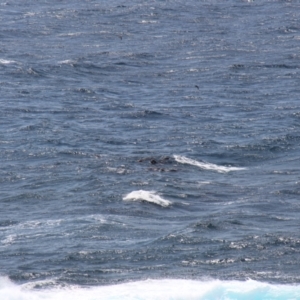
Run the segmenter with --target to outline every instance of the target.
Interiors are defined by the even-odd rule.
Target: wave
[[[174,159],[178,162],[183,164],[187,164],[199,167],[200,168],[205,170],[209,170],[216,171],[220,173],[226,173],[232,171],[236,171],[243,170],[246,168],[226,166],[222,166],[210,163],[205,162],[201,162],[182,156],[178,155],[174,155]]]
[[[50,289],[41,289],[37,290],[27,285],[16,285],[6,278],[0,278],[0,299],[11,300],[70,300],[79,300],[83,299],[88,300],[116,300],[120,299],[125,300],[169,300],[183,300],[187,299],[192,300],[200,300],[221,299],[219,300],[259,299],[278,300],[299,299],[300,295],[300,285],[278,285],[259,282],[251,280],[243,281],[231,281],[209,280],[205,281],[183,280],[149,280],[137,282],[133,282],[116,285],[86,288],[78,287],[58,287]]]
[[[126,195],[123,199],[123,200],[128,201],[136,201],[141,200],[139,201],[144,201],[152,203],[159,205],[163,207],[167,207],[171,205],[172,203],[171,201],[167,200],[166,200],[161,197],[154,191],[153,191],[137,190],[139,191],[134,191]]]

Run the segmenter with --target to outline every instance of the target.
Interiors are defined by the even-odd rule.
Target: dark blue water
[[[249,299],[295,299],[299,299],[300,237],[299,231],[300,189],[300,126],[299,80],[300,76],[300,11],[298,1],[200,1],[192,0],[157,1],[27,1],[14,0],[0,3],[0,125],[0,188],[0,272],[1,278],[0,293],[4,299],[45,299],[44,290],[55,299],[61,299],[57,289],[77,286],[82,294],[79,299],[108,299],[94,297],[114,284],[125,283],[125,291],[142,289],[149,299],[168,299],[175,295],[147,295],[154,288],[139,281],[149,279],[157,287],[166,285],[170,290],[188,284],[177,296],[181,299],[247,299],[241,292],[250,289]],[[202,290],[194,298],[189,292],[194,284]],[[201,295],[208,283],[212,285],[210,294]],[[142,299],[137,297],[116,295],[123,299]],[[294,294],[288,294],[292,284],[296,284]],[[231,287],[231,283],[238,292],[230,294]]]

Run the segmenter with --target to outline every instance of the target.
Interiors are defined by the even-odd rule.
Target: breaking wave
[[[246,300],[254,299],[267,300],[278,300],[299,299],[300,295],[300,286],[296,285],[276,285],[249,280],[244,282],[242,281],[224,281],[216,280],[204,281],[182,280],[149,280],[137,282],[133,282],[116,285],[105,286],[85,288],[79,287],[71,287],[35,290],[25,285],[17,285],[13,283],[6,278],[0,278],[0,299],[7,300],[109,300],[116,300],[120,299],[125,300],[181,300],[185,299],[194,300],[208,300],[212,299],[227,300],[237,300],[241,299]]]
[[[134,191],[126,195],[123,199],[123,200],[128,201],[144,201],[152,203],[159,205],[163,207],[167,207],[171,205],[172,203],[171,201],[164,199],[158,195],[155,191],[151,191],[139,190],[138,191]]]

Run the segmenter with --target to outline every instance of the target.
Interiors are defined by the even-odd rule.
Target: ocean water
[[[187,0],[132,0],[36,1],[12,0],[0,3],[0,151],[0,300],[119,299],[300,299],[300,169],[300,23],[299,1]]]

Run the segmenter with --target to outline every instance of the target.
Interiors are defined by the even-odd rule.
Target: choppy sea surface
[[[300,299],[300,170],[300,5],[298,1],[143,0],[37,1],[12,0],[0,3],[0,204],[0,298],[4,300],[85,299]]]

